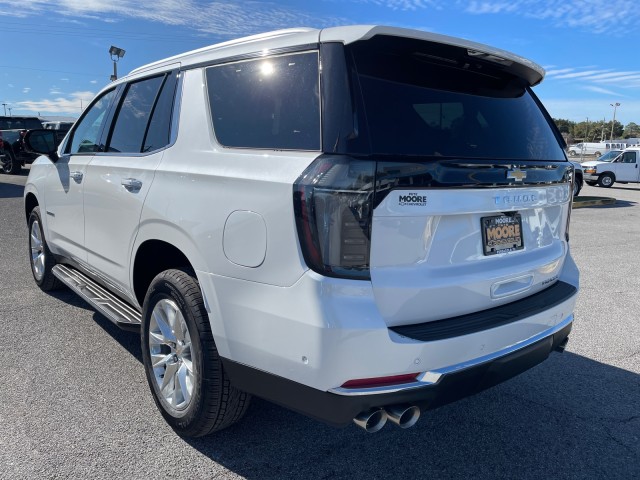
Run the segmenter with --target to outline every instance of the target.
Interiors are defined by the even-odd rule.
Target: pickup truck
[[[640,147],[630,147],[624,150],[611,162],[598,160],[581,163],[584,173],[584,179],[587,184],[591,186],[597,185],[601,187],[608,188],[612,186],[615,182],[624,183],[640,183],[640,172],[639,163]]]
[[[23,147],[23,137],[27,130],[36,129],[42,129],[43,125],[40,119],[36,117],[14,116],[0,116],[0,172],[14,175],[19,173],[23,165],[33,162],[37,156],[31,153],[26,152]]]

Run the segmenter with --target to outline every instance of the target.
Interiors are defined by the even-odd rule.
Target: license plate
[[[481,229],[483,240],[484,255],[491,255],[523,249],[524,245],[522,233],[521,214],[504,215],[481,218]]]

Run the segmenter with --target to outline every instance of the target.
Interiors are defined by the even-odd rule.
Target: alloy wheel
[[[164,400],[168,407],[177,411],[185,410],[191,402],[196,378],[191,356],[191,339],[185,319],[180,309],[174,301],[166,298],[157,302],[152,312],[149,327],[149,347],[151,362],[151,366],[160,398]]]
[[[35,279],[38,281],[42,280],[45,270],[45,255],[44,246],[40,229],[39,223],[37,220],[32,222],[30,234],[31,265]]]

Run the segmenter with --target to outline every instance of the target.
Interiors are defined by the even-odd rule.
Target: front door
[[[638,182],[640,178],[640,170],[638,160],[638,151],[625,151],[617,160],[615,165],[616,181],[621,182]]]
[[[115,96],[115,90],[109,90],[88,107],[84,114],[78,121],[71,136],[62,149],[63,152],[54,169],[50,169],[45,180],[46,202],[46,212],[41,212],[46,216],[49,235],[51,243],[56,246],[56,252],[81,264],[86,263],[87,257],[85,248],[84,211],[83,197],[87,167],[99,149],[100,137],[107,118],[110,106]]]

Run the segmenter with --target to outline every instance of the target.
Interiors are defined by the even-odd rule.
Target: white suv
[[[31,149],[44,155],[33,164],[24,193],[33,276],[44,291],[65,284],[122,328],[140,329],[145,370],[156,404],[170,425],[181,435],[197,437],[223,428],[242,418],[251,393],[339,427],[354,421],[368,431],[378,431],[388,419],[405,428],[414,424],[423,409],[434,408],[496,384],[541,362],[554,350],[563,350],[571,328],[579,275],[568,248],[573,168],[564,155],[560,134],[530,87],[542,81],[544,70],[526,59],[479,44],[424,32],[385,27],[357,26],[279,31],[215,45],[144,66],[102,89],[55,152],[54,131],[31,131],[26,141]]]

